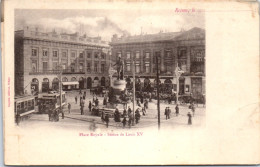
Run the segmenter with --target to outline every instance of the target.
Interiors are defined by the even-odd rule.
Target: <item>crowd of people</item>
[[[137,124],[140,123],[141,117],[142,116],[146,116],[147,114],[149,104],[151,101],[151,96],[146,97],[141,94],[136,99],[136,101],[137,107],[135,111],[132,111],[131,107],[129,105],[127,109],[125,106],[122,112],[120,112],[118,108],[115,109],[113,113],[113,119],[115,123],[120,123],[124,127],[129,126],[127,127],[131,127],[133,124]],[[92,115],[99,116],[101,115],[101,119],[106,125],[108,128],[110,120],[112,116],[106,113],[102,112],[100,112],[100,106],[99,99],[94,93],[93,95],[93,99],[88,102],[88,110]],[[80,107],[80,114],[84,116],[84,109],[86,98],[86,91],[82,92],[80,89],[79,94],[78,93],[75,97],[75,104],[78,104]],[[188,112],[187,116],[188,120],[188,125],[192,125],[192,119],[195,115],[195,107],[194,103],[191,103],[188,107],[191,111],[192,112]],[[164,109],[164,113],[166,120],[167,120],[171,119],[172,109],[168,106]],[[102,108],[108,104],[108,98],[107,94],[102,95],[103,100],[102,107]],[[174,116],[178,117],[180,114],[179,104],[175,104],[175,109]],[[68,102],[68,113],[70,114],[71,112],[72,104]],[[170,99],[169,102],[170,104]]]
[[[191,109],[192,113],[191,115],[190,110],[187,115],[188,117],[188,125],[192,125],[192,117],[196,116],[195,115],[195,105],[194,103],[190,103],[189,108],[190,109]],[[166,121],[168,118],[169,120],[171,115],[171,111],[170,107],[166,107],[165,110],[164,114],[166,117]],[[179,113],[180,109],[179,111],[179,106],[180,105],[176,104],[175,109],[175,116],[178,117],[180,112]]]

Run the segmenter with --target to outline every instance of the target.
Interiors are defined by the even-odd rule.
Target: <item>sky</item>
[[[78,32],[82,34],[86,33],[89,37],[101,36],[103,40],[110,41],[113,34],[124,35],[122,34],[128,35],[153,34],[161,31],[166,32],[176,32],[182,30],[180,29],[188,30],[194,27],[205,28],[205,20],[204,13],[177,13],[172,10],[101,10],[47,10],[15,9],[15,30],[23,29],[24,26],[35,27],[39,27],[39,30],[45,32],[49,32],[55,29],[56,32],[73,33]]]

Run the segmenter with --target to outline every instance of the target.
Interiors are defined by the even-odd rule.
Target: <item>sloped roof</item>
[[[175,37],[174,40],[190,40],[197,39],[201,39],[205,38],[205,30],[200,28],[194,27],[196,28],[193,28],[188,31],[183,32],[183,33],[178,36]]]
[[[140,35],[134,36],[122,37],[115,40],[112,40],[111,44],[115,44],[132,43],[142,43],[147,42],[166,41],[172,41],[183,40],[200,39],[205,38],[205,30],[200,28],[195,27],[187,31],[178,32],[174,32],[162,33],[162,32],[155,34]]]

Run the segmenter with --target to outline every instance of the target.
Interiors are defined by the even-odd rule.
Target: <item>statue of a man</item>
[[[121,57],[118,57],[118,60],[115,62],[117,63],[112,66],[115,66],[116,65],[117,75],[117,80],[122,79],[123,79],[123,60],[122,62]]]

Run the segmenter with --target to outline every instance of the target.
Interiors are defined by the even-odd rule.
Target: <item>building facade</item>
[[[124,62],[124,76],[129,86],[133,79],[133,73],[135,70],[137,89],[144,91],[148,91],[157,85],[156,76],[157,69],[156,56],[158,59],[158,68],[160,75],[159,83],[162,91],[166,93],[169,92],[176,91],[177,87],[177,82],[175,72],[177,65],[183,72],[179,80],[179,94],[192,94],[195,96],[205,94],[205,30],[198,28],[194,28],[187,31],[168,33],[163,33],[133,36],[123,36],[119,38],[115,35],[113,36],[111,44],[112,50],[112,57],[114,62],[120,56]]]
[[[44,33],[40,32],[36,29],[33,30],[27,27],[19,31],[15,31],[15,90],[16,94],[32,94],[44,92],[51,90],[59,90],[59,81],[62,80],[63,89],[67,90],[74,89],[87,89],[98,86],[108,86],[109,83],[108,70],[110,59],[108,52],[109,52],[109,46],[107,42],[102,41],[100,37],[88,37],[85,35],[81,36],[77,33],[73,34],[59,34],[55,31],[48,33]]]

